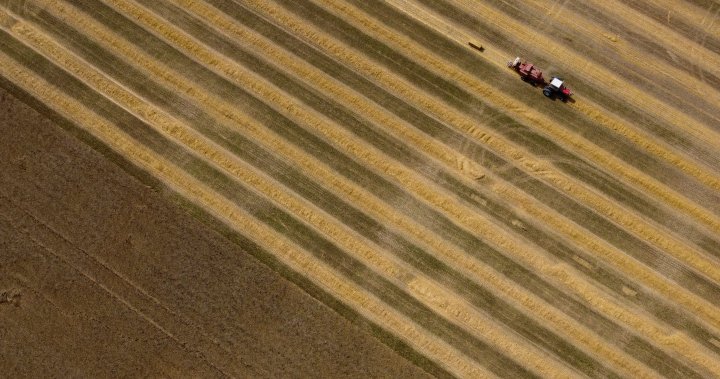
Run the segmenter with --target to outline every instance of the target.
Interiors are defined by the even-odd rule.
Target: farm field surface
[[[14,108],[18,98],[36,109],[31,128],[5,122],[0,219],[5,249],[0,304],[4,350],[16,352],[2,370],[32,376],[57,370],[91,376],[121,370],[129,375],[265,377],[318,375],[332,377],[560,377],[697,378],[720,377],[720,22],[720,3],[710,0],[477,1],[463,0],[166,0],[105,0],[99,1],[1,0],[0,9],[0,82]],[[544,69],[545,77],[560,74],[575,93],[569,102],[548,98],[506,66],[516,55]]]

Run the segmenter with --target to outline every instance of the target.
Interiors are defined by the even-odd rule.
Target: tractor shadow
[[[571,97],[562,98],[555,96],[547,97],[546,95],[546,98],[552,101],[560,101],[564,103],[571,103],[571,104],[576,102],[576,100]]]

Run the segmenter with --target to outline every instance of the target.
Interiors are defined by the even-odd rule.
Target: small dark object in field
[[[485,48],[481,45],[479,46],[471,42],[467,43],[473,48],[474,48],[481,52],[484,52]]]

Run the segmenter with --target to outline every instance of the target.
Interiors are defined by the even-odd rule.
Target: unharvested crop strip
[[[210,142],[186,125],[182,124],[159,109],[145,103],[116,84],[106,79],[86,63],[62,51],[60,47],[45,38],[26,24],[18,23],[11,27],[16,36],[95,88],[100,92],[112,98],[129,111],[157,128],[165,135],[180,142],[208,161],[228,172],[243,183],[250,185],[270,199],[281,205],[334,240],[344,249],[371,266],[377,272],[401,286],[406,285],[404,278],[409,277],[411,269],[404,264],[377,251],[377,246],[371,246],[349,233],[307,202],[285,193],[282,185],[257,174],[249,167],[220,147]],[[505,328],[488,320],[486,316],[478,313],[466,301],[458,299],[431,279],[424,278],[413,272],[415,279],[406,287],[412,290],[411,294],[433,309],[437,313],[457,323],[493,345],[517,362],[523,362],[542,376],[559,375],[567,370],[557,362],[549,361],[531,345],[514,338],[510,331],[501,331]]]
[[[250,236],[262,246],[267,247],[278,259],[296,272],[301,273],[345,303],[349,305],[369,319],[398,333],[399,337],[435,359],[457,375],[466,376],[494,376],[446,344],[426,334],[424,330],[405,317],[394,312],[385,304],[345,279],[338,273],[266,226],[256,220],[234,204],[216,193],[175,166],[126,135],[115,126],[94,114],[83,105],[65,96],[50,84],[28,73],[25,68],[4,54],[0,52],[0,72],[7,78],[47,104],[52,104],[53,109],[82,127],[135,164],[151,173],[172,189],[226,223],[236,231]]]
[[[658,337],[663,335],[662,329],[653,328],[650,320],[633,316],[633,313],[613,304],[600,299],[601,297],[594,293],[595,289],[569,275],[563,270],[557,272],[547,269],[540,271],[552,277],[560,278],[563,283],[568,285],[582,295],[587,294],[583,298],[606,313],[614,314],[616,318],[620,319],[634,327],[644,335],[657,341],[662,347],[672,345],[682,351],[688,351],[694,342],[684,340],[680,343]],[[251,86],[260,90],[264,97],[272,99],[276,103],[282,103],[285,97],[274,95],[266,89],[262,89],[262,83],[254,83],[252,78],[241,74],[243,68],[237,67],[223,67],[223,62],[209,59],[212,54],[201,46],[191,45],[190,50],[193,54],[206,64],[212,66],[219,66],[220,70],[237,82],[246,85],[252,83]],[[283,107],[289,109],[301,119],[309,120],[310,124],[320,129],[323,134],[344,145],[349,144],[350,136],[337,134],[323,126],[322,116],[314,115],[318,119],[308,118],[312,113],[293,112],[291,102]],[[383,165],[382,161],[388,158],[382,158],[370,152],[364,152],[358,155],[367,160],[376,167],[383,167],[382,171],[397,177],[399,174],[399,181],[405,183],[414,183],[414,179],[406,174],[398,172],[402,168]],[[472,214],[459,214],[457,209],[444,205],[450,200],[438,201],[435,193],[426,191],[421,182],[416,184],[410,184],[411,188],[418,188],[418,192],[424,198],[431,203],[439,204],[444,211],[454,213],[455,219],[472,220]],[[174,40],[175,44],[186,47],[190,41],[179,36],[176,32],[164,31],[165,26],[158,20],[146,19],[144,23],[149,24],[157,32],[169,39]],[[498,244],[506,251],[526,250],[501,238]],[[468,226],[473,230],[487,230],[488,225],[470,222]],[[146,14],[135,13],[134,16],[142,19],[150,16]],[[697,360],[703,364],[709,364],[708,360],[704,360],[701,353],[697,353],[702,357]],[[359,145],[348,150],[363,151]],[[482,234],[486,236],[499,234],[490,232]],[[138,11],[131,8],[122,11]],[[540,263],[534,262],[533,266],[537,267]],[[694,348],[691,351],[703,351]]]
[[[685,246],[674,238],[667,236],[666,232],[656,231],[657,227],[592,191],[580,186],[571,185],[572,179],[560,173],[555,173],[551,164],[544,162],[535,165],[531,158],[524,156],[525,162],[525,167],[537,172],[537,168],[542,167],[543,177],[553,183],[559,188],[564,189],[575,197],[580,198],[595,209],[643,237],[655,245],[672,253],[679,258],[710,277],[720,281],[720,273],[715,262],[707,259],[703,254],[693,247]],[[396,47],[416,56],[421,55],[429,61],[437,69],[448,71],[451,76],[458,76],[472,85],[481,86],[480,82],[457,70],[447,69],[448,66],[429,52],[425,54],[419,54],[423,47],[409,41],[378,26],[353,8],[347,9],[336,3],[331,3],[329,7],[339,7],[341,12],[348,12],[348,17],[354,20],[360,19],[366,30],[375,30],[390,41],[398,40]],[[555,126],[552,122],[537,114],[530,118],[552,130],[562,138],[583,146],[594,155],[597,161],[605,163],[603,158],[607,158],[609,165],[617,164],[625,167],[622,162],[618,162],[615,158],[598,149],[593,149],[588,142],[580,138],[574,138],[570,133]],[[636,179],[641,176],[647,179],[648,184],[652,184],[654,191],[671,197],[677,201],[690,203],[687,199],[681,197],[646,175],[638,173],[631,169]],[[703,212],[708,220],[720,227],[720,222],[712,215],[693,204],[691,209]],[[482,88],[477,91],[490,97],[494,93],[498,93],[490,88]],[[507,99],[507,107],[518,108],[512,99]],[[567,191],[571,189],[576,191]]]

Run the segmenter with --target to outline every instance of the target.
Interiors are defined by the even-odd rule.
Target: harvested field
[[[4,284],[0,311],[9,314],[12,348],[40,349],[70,341],[91,352],[93,337],[108,334],[112,345],[132,348],[104,351],[110,364],[94,366],[56,360],[51,365],[88,375],[111,371],[118,362],[142,355],[126,372],[178,376],[306,376],[317,365],[323,376],[418,376],[421,372],[440,377],[720,377],[720,72],[718,3],[694,1],[609,1],[295,0],[108,0],[85,2],[54,0],[2,0],[0,8],[0,84],[60,126],[47,126],[71,133],[89,146],[74,147],[128,183],[138,181],[162,194],[141,202],[140,194],[113,204],[108,196],[95,205],[104,212],[125,214],[138,204],[154,208],[141,213],[163,220],[171,216],[159,204],[191,214],[171,233],[159,228],[111,223],[88,233],[92,218],[104,213],[82,212],[96,185],[58,202],[72,186],[6,178],[1,216],[11,255],[32,250],[37,261],[7,267],[15,283]],[[505,66],[517,54],[564,78],[575,93],[571,102],[548,99]],[[270,281],[289,294],[281,299],[250,291],[247,298],[233,293],[244,285],[232,280],[241,270],[244,280]],[[231,312],[244,312],[250,298],[268,312],[275,306],[298,317],[283,321],[250,311],[236,323]],[[80,182],[89,158],[60,166],[55,159],[42,170],[69,170]],[[47,289],[37,270],[66,281],[69,289]],[[68,306],[64,290],[89,294],[87,304]],[[135,250],[126,228],[142,235],[145,250]],[[268,335],[253,353],[236,354],[235,350]],[[303,329],[283,342],[281,322]],[[16,135],[14,144],[40,144],[38,137]],[[68,317],[76,320],[76,330],[56,332]],[[107,321],[119,329],[116,334],[96,330]],[[118,309],[117,316],[91,313],[96,309]],[[25,374],[41,374],[51,368],[39,364]],[[72,151],[51,150],[47,156],[74,156]],[[199,242],[191,249],[178,230]],[[54,320],[37,331],[41,316]],[[18,288],[33,300],[18,302]],[[80,330],[91,321],[93,332]]]

